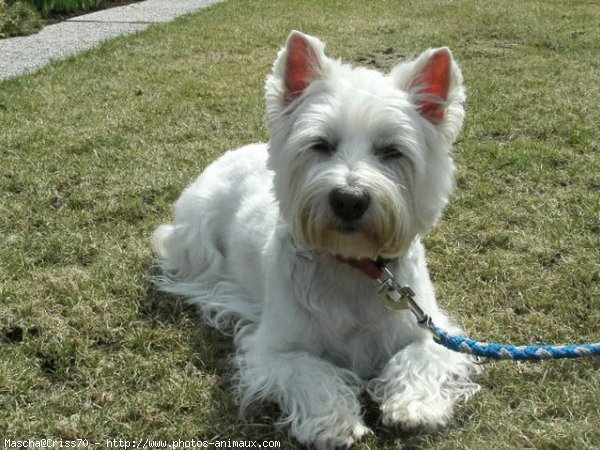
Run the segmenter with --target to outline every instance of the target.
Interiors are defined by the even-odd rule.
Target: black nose
[[[329,203],[335,215],[344,222],[351,222],[359,219],[369,207],[370,199],[368,192],[361,188],[339,187],[331,190],[329,197]]]

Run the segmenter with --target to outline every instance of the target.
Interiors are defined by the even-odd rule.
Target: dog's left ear
[[[462,74],[449,49],[443,48],[429,49],[422,53],[415,61],[400,64],[393,69],[391,75],[398,87],[408,92],[422,117],[437,126],[452,144],[455,140],[461,128],[464,117],[463,103],[466,97]]]

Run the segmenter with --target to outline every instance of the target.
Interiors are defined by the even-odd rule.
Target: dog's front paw
[[[381,406],[383,424],[387,426],[399,428],[405,431],[432,431],[446,426],[452,417],[453,413],[452,406],[443,401],[439,402],[429,402],[413,399],[414,400],[387,401]]]
[[[345,449],[350,447],[354,444],[359,442],[372,431],[359,420],[345,419],[333,416],[308,419],[301,426],[297,427],[294,433],[296,438],[302,443],[314,446],[315,449],[320,450]]]
[[[313,442],[314,447],[318,450],[345,449],[349,448],[354,444],[360,442],[367,434],[372,433],[370,429],[361,423],[357,423],[346,429],[340,433],[337,433],[333,430],[324,432],[317,438]]]

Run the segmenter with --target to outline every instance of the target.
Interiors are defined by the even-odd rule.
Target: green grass
[[[141,0],[5,0],[10,4],[18,1],[27,3],[36,8],[45,17],[59,14],[69,14],[80,13],[93,10],[104,7],[112,3],[124,3]]]
[[[30,5],[22,1],[14,2],[7,4],[4,0],[0,0],[0,39],[4,38],[29,35],[38,32],[42,27],[42,21],[38,12]]]
[[[262,408],[250,424],[240,423],[231,390],[230,339],[202,325],[194,312],[150,289],[147,280],[152,260],[148,237],[156,225],[169,219],[171,206],[181,189],[224,150],[264,138],[262,85],[277,52],[292,27],[320,36],[327,44],[330,55],[384,70],[430,46],[449,45],[463,68],[469,92],[466,124],[455,150],[458,172],[457,191],[443,221],[427,239],[431,271],[440,301],[475,338],[522,343],[596,342],[600,340],[600,140],[600,96],[600,6],[594,1],[326,1],[229,1],[206,10],[104,45],[33,74],[0,82],[0,438],[122,438],[282,440],[283,448],[296,448],[294,442],[271,426],[274,408]],[[596,359],[522,364],[503,362],[488,364],[477,399],[458,410],[454,425],[434,434],[399,435],[380,426],[375,408],[367,412],[376,433],[357,449],[595,449],[600,447],[600,365]]]

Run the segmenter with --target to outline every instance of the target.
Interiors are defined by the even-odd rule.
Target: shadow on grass
[[[213,439],[231,439],[253,441],[280,441],[283,449],[305,449],[290,439],[284,430],[277,429],[275,423],[280,411],[274,403],[254,407],[246,419],[240,419],[234,391],[233,380],[235,370],[230,359],[235,351],[232,337],[221,332],[204,323],[200,314],[195,307],[187,304],[183,298],[162,292],[156,286],[149,282],[146,288],[145,302],[140,309],[140,316],[145,320],[160,324],[165,324],[187,328],[192,324],[193,332],[187,334],[190,346],[195,355],[193,363],[200,372],[216,374],[218,382],[215,390],[209,394],[211,398],[211,409],[205,412],[208,429],[214,430]]]

